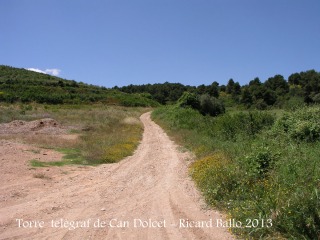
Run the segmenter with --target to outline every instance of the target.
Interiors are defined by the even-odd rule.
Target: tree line
[[[138,85],[131,85],[120,87],[115,86],[112,90],[107,88],[64,79],[46,74],[39,73],[23,69],[0,65],[0,102],[35,102],[53,104],[59,104],[68,103],[72,104],[102,102],[109,104],[116,104],[128,106],[157,106],[157,104],[170,104],[175,103],[187,92],[194,95],[188,96],[188,99],[196,97],[204,103],[213,102],[227,106],[240,106],[248,108],[266,109],[272,107],[287,107],[305,104],[320,103],[320,73],[314,70],[310,70],[292,74],[286,79],[281,75],[276,75],[263,82],[257,77],[242,86],[231,78],[226,85],[221,85],[215,81],[208,85],[193,86],[167,82],[163,83]]]
[[[131,85],[113,88],[127,93],[141,93],[150,94],[150,97],[162,104],[169,104],[177,101],[183,94],[185,92],[196,94],[200,96],[206,94],[212,97],[219,98],[224,101],[226,105],[241,105],[250,108],[265,109],[272,106],[277,107],[283,107],[289,105],[317,103],[320,103],[320,73],[312,70],[292,74],[286,79],[281,75],[279,74],[269,78],[263,82],[257,77],[252,80],[247,84],[241,86],[240,83],[230,79],[226,85],[220,85],[216,81],[209,85],[190,86],[179,83],[172,83],[166,82],[162,84],[157,84]]]

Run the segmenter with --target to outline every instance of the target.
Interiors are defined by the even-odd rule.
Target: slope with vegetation
[[[217,117],[204,116],[194,109],[177,105],[157,108],[153,113],[153,118],[161,125],[179,142],[194,152],[197,158],[190,168],[190,173],[203,194],[208,204],[228,212],[230,218],[243,223],[244,228],[232,228],[233,232],[244,238],[258,239],[263,238],[318,239],[320,230],[320,184],[320,164],[319,160],[320,152],[320,107],[316,106],[297,109],[284,112],[279,110],[265,111],[254,110],[248,111],[231,111]]]
[[[7,123],[14,120],[33,120],[41,118],[44,116],[52,118],[64,125],[76,126],[76,130],[72,131],[80,136],[77,141],[68,141],[61,139],[57,136],[52,136],[41,134],[35,136],[27,134],[14,134],[10,136],[4,136],[7,138],[20,138],[25,142],[39,145],[43,147],[52,147],[67,154],[73,161],[66,161],[54,164],[60,165],[67,163],[95,164],[116,162],[133,153],[141,138],[143,129],[138,117],[147,109],[141,107],[154,107],[160,104],[141,93],[131,94],[78,82],[71,80],[67,80],[49,75],[12,67],[0,65],[0,123]],[[33,162],[33,163],[42,167],[42,163]]]
[[[0,65],[0,102],[14,103],[15,102],[28,103],[33,102],[51,104],[79,104],[96,103],[98,102],[111,105],[134,106],[155,106],[159,105],[157,102],[140,94],[129,94],[120,92],[116,90],[112,90],[102,87],[90,85],[72,80],[67,80],[49,75],[35,72],[24,69],[15,68],[7,66]]]
[[[279,74],[262,83],[257,77],[248,84],[242,87],[231,79],[226,86],[219,87],[218,94],[200,93],[196,91],[184,92],[175,104],[156,109],[153,113],[153,119],[168,130],[169,134],[182,144],[195,153],[197,160],[190,166],[190,173],[209,205],[222,209],[228,213],[230,219],[241,222],[243,227],[239,228],[231,226],[232,231],[242,238],[265,239],[283,238],[296,239],[318,239],[320,230],[320,199],[319,195],[320,187],[320,164],[318,160],[320,153],[320,110],[318,98],[320,94],[320,74],[313,70],[292,74],[287,81]],[[228,107],[226,112],[224,106]]]

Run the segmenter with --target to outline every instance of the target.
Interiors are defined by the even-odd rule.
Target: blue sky
[[[314,0],[181,0],[4,0],[0,0],[0,64],[23,68],[33,68],[68,79],[109,87],[136,84],[171,82],[178,82],[191,85],[209,84],[215,81],[225,85],[230,77],[244,85],[256,76],[263,81],[276,74],[281,74],[287,78],[291,73],[314,69],[320,72],[320,0]]]

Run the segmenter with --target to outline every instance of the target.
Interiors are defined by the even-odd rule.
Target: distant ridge
[[[157,102],[141,94],[132,94],[124,93],[114,89],[110,89],[103,87],[86,84],[72,80],[68,80],[47,74],[36,72],[21,68],[17,68],[9,66],[0,65],[0,102],[12,103],[17,102],[28,103],[33,102],[51,104],[71,104],[94,103],[100,102],[106,104],[128,106],[143,106],[145,107],[149,106],[153,107],[159,105]]]

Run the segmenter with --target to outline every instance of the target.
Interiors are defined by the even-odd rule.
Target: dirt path
[[[177,146],[172,142],[160,127],[150,120],[150,112],[140,116],[145,128],[142,142],[133,156],[126,158],[121,163],[82,168],[70,167],[43,169],[43,171],[53,173],[49,177],[41,179],[26,175],[17,173],[16,180],[19,181],[2,183],[0,191],[3,195],[0,199],[0,239],[162,239],[232,239],[226,228],[216,227],[216,220],[222,218],[220,214],[213,211],[205,210],[198,193],[195,188],[187,173],[187,166],[188,154],[177,150]],[[20,194],[15,197],[9,197],[4,195],[16,188]],[[29,222],[23,222],[15,219],[39,221],[37,227],[30,227]],[[10,156],[3,154],[0,158],[4,161]],[[73,229],[72,220],[77,228]]]

